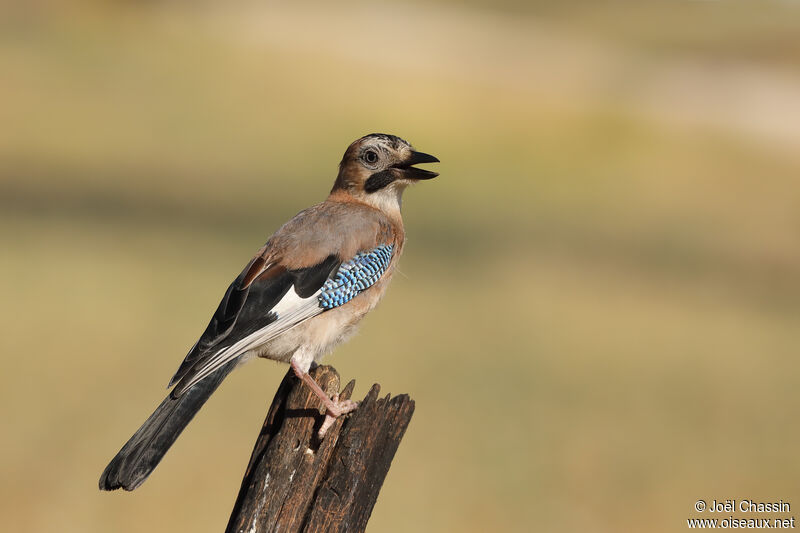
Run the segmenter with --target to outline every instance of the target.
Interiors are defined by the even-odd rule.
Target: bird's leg
[[[326,416],[318,433],[319,438],[322,439],[327,431],[339,416],[353,411],[358,407],[358,403],[352,400],[340,400],[337,393],[331,399],[308,373],[301,368],[298,362],[293,359],[290,363],[295,375],[305,383],[323,403],[326,408]]]

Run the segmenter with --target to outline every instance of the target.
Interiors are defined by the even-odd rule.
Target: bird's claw
[[[318,432],[318,438],[323,439],[328,430],[339,417],[356,410],[358,406],[358,402],[348,399],[344,400],[340,400],[338,394],[335,394],[331,399],[331,404],[327,405],[325,418]]]

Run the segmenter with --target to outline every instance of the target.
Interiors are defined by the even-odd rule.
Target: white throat
[[[365,202],[388,215],[399,217],[402,203],[402,195],[408,184],[400,181],[395,181],[385,187],[372,193],[367,193],[364,198]]]

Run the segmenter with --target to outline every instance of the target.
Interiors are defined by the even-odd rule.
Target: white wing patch
[[[181,394],[225,364],[243,354],[268,342],[284,332],[324,311],[319,304],[319,298],[321,291],[319,290],[307,298],[301,298],[292,286],[286,294],[271,310],[277,317],[273,322],[212,355],[203,366],[190,380],[181,386],[177,393]]]
[[[301,298],[297,293],[293,285],[278,303],[272,308],[271,312],[276,314],[279,319],[283,316],[307,302],[317,298],[319,291],[308,298]]]

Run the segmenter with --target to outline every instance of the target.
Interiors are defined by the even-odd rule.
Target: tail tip
[[[112,491],[120,489],[127,491],[134,491],[147,477],[134,476],[130,479],[123,479],[124,476],[120,473],[116,467],[115,461],[112,461],[106,468],[101,475],[99,481],[98,486],[101,491]]]

